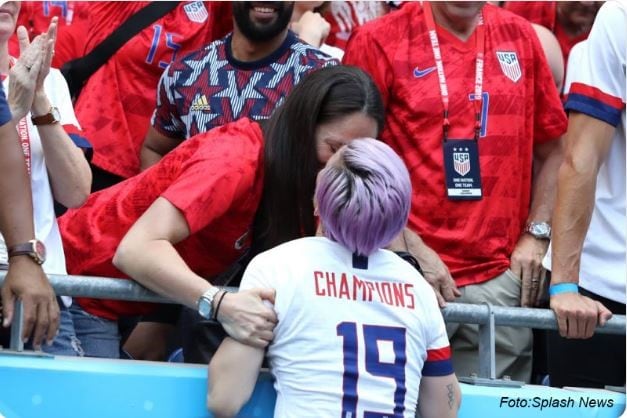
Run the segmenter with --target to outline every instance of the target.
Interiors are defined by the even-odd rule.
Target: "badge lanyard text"
[[[438,37],[430,3],[425,0],[423,7],[426,23],[432,48],[437,71],[443,106],[443,136],[445,143],[448,138],[448,132],[450,127],[449,112],[449,96]],[[480,12],[476,30],[476,44],[477,48],[474,97],[473,101],[475,108],[475,129],[474,139],[476,142],[479,138],[481,127],[482,92],[484,63],[485,41],[485,31],[484,27],[483,14]]]
[[[21,146],[24,156],[27,169],[29,176],[31,173],[31,147],[29,134],[27,121],[25,116],[18,121],[17,130]],[[11,68],[14,64],[15,66],[16,61],[12,56],[9,62]]]

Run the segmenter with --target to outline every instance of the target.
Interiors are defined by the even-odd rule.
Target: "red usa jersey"
[[[123,177],[129,177],[140,172],[139,152],[149,126],[151,114],[155,107],[158,81],[163,71],[176,56],[183,55],[200,48],[225,35],[232,25],[229,2],[205,2],[180,2],[175,9],[153,23],[130,40],[89,79],[75,106],[76,114],[94,148],[93,162],[98,167]],[[90,36],[85,42],[87,53],[130,16],[149,2],[100,2],[90,6]]]
[[[574,45],[584,40],[588,37],[589,31],[576,36],[571,36],[567,34],[557,19],[556,2],[538,2],[522,1],[520,2],[507,2],[504,6],[505,9],[513,12],[525,18],[531,22],[546,27],[554,33],[559,43],[563,56],[564,64],[566,65],[570,51]]]
[[[483,198],[477,201],[450,201],[446,195],[442,141],[443,107],[433,53],[420,3],[408,3],[400,10],[363,26],[351,37],[343,63],[361,66],[371,75],[381,90],[386,107],[386,127],[381,137],[402,156],[410,172],[414,189],[409,225],[437,252],[449,268],[458,285],[477,283],[493,278],[509,268],[509,259],[523,228],[529,209],[531,193],[533,146],[537,143],[557,138],[566,131],[567,121],[541,47],[530,24],[519,17],[490,5],[484,6],[485,34],[485,49],[480,138],[478,144]],[[465,43],[438,26],[437,30],[450,98],[450,138],[472,138],[474,126],[475,33]]]
[[[248,234],[261,194],[263,178],[262,165],[263,139],[260,127],[246,118],[192,138],[170,153],[155,167],[114,186],[93,194],[81,208],[68,211],[59,221],[69,274],[87,275],[126,278],[112,263],[112,258],[119,243],[128,230],[158,197],[165,198],[183,213],[192,235],[175,246],[191,270],[204,277],[209,277],[222,271],[238,258],[249,244]],[[80,305],[92,314],[114,320],[121,315],[135,315],[149,312],[150,304],[79,298]]]
[[[445,376],[453,373],[445,326],[432,288],[412,266],[390,251],[378,250],[368,257],[365,264],[356,265],[352,253],[342,246],[323,237],[308,237],[285,243],[259,255],[252,260],[242,279],[241,289],[268,287],[276,290],[275,309],[279,321],[274,331],[274,338],[267,351],[277,393],[275,418],[384,416],[414,418],[422,376]]]
[[[388,12],[388,5],[383,1],[331,1],[328,9],[324,16],[331,26],[329,34],[325,42],[330,45],[344,49],[353,30],[367,22],[382,16]]]

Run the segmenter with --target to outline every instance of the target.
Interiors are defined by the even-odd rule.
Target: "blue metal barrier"
[[[208,418],[212,415],[206,410],[207,370],[205,366],[137,361],[55,357],[34,357],[30,355],[12,355],[0,352],[0,416],[7,418],[65,418],[69,417],[110,418]],[[458,418],[616,418],[625,410],[625,394],[596,390],[574,391],[529,385],[519,388],[498,388],[461,384],[463,398]],[[272,418],[276,396],[271,376],[262,372],[250,401],[239,414],[239,418]],[[316,411],[312,410],[310,416],[317,418]]]

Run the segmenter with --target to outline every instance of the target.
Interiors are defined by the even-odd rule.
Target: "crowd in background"
[[[389,145],[405,162],[413,189],[407,226],[389,247],[414,259],[442,307],[448,302],[553,308],[560,331],[532,335],[530,329],[498,327],[496,335],[496,376],[537,383],[548,374],[553,386],[625,385],[625,338],[592,334],[614,314],[625,314],[625,32],[627,5],[621,0],[604,2],[324,2],[151,2],[9,1],[0,5],[0,71],[6,100],[1,100],[0,263],[9,267],[1,295],[5,328],[11,321],[16,297],[26,302],[24,337],[34,347],[54,354],[164,360],[179,346],[228,336],[259,349],[272,342],[277,315],[264,301],[274,301],[274,293],[260,287],[229,294],[218,289],[225,271],[243,267],[257,254],[297,238],[316,235],[318,225],[313,200],[317,173],[341,147],[356,138],[377,138]],[[43,273],[129,278],[181,304],[174,306],[55,296]],[[477,372],[478,328],[467,324],[446,324],[455,374],[463,377]],[[208,317],[222,325],[201,338],[194,331]],[[77,88],[70,79],[76,67],[92,74]],[[216,347],[201,355],[184,355],[186,361],[208,362]],[[328,77],[297,87],[319,71]]]

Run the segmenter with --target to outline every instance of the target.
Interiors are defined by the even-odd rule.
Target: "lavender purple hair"
[[[318,211],[326,237],[339,243],[358,255],[367,256],[376,250],[389,244],[402,230],[406,224],[409,213],[412,189],[409,174],[402,160],[389,146],[378,140],[367,138],[354,140],[339,150],[329,161],[324,169],[319,173],[315,195]]]

